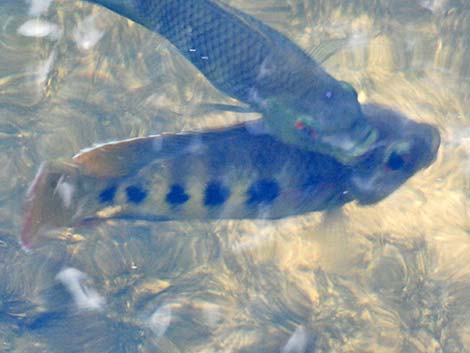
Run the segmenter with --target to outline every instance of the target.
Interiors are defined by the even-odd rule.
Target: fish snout
[[[379,135],[376,129],[366,123],[357,123],[352,129],[344,131],[339,131],[329,134],[320,135],[319,140],[325,145],[324,149],[329,150],[328,154],[332,156],[341,163],[347,165],[353,165],[360,161],[363,156],[367,153],[376,141]]]

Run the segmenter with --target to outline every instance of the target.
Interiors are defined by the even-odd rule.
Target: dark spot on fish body
[[[255,182],[251,185],[247,191],[247,205],[254,205],[272,203],[280,194],[280,188],[278,183],[276,180],[268,179],[262,179]]]
[[[125,189],[128,202],[134,203],[135,204],[139,204],[144,201],[147,196],[147,191],[145,191],[142,187],[135,185],[130,185]]]
[[[186,193],[184,188],[180,185],[178,184],[175,184],[171,185],[170,190],[167,194],[165,199],[167,203],[168,203],[174,206],[183,204],[189,200],[190,196]]]
[[[204,194],[204,206],[218,206],[224,203],[229,198],[230,194],[230,190],[225,186],[219,182],[215,181],[212,181],[207,184]]]
[[[109,203],[113,202],[116,194],[117,188],[117,186],[116,185],[112,185],[101,191],[98,197],[100,203]]]

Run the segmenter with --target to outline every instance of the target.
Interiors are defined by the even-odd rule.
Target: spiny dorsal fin
[[[151,137],[136,138],[102,144],[82,151],[73,157],[74,162],[81,166],[84,173],[98,177],[121,177],[135,173],[139,169],[153,159],[152,153],[155,145],[161,136],[149,136]]]
[[[184,152],[192,140],[196,133],[192,132],[185,132],[176,134],[166,133],[145,137],[141,137],[105,143],[83,150],[73,157],[73,161],[81,167],[83,174],[96,177],[109,177],[116,178],[128,176],[136,173],[143,167],[155,160],[161,160],[173,158],[178,154]]]
[[[198,132],[167,133],[107,143],[96,146],[82,151],[73,157],[74,162],[80,166],[83,173],[90,176],[99,177],[108,177],[117,178],[135,174],[143,167],[156,160],[165,160],[173,158],[185,153],[190,153],[201,144],[215,144],[222,143],[227,138],[236,138],[242,143],[244,137],[248,135],[259,135],[267,133],[262,118],[221,128],[210,129]]]

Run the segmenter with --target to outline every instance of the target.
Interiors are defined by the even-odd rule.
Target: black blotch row
[[[219,182],[215,181],[212,181],[207,184],[204,194],[204,206],[217,206],[223,204],[227,200],[230,195],[230,190],[225,186]]]
[[[139,186],[135,185],[131,185],[126,188],[126,194],[128,202],[134,203],[135,204],[139,204],[144,201],[147,196],[147,191],[146,191],[142,188]]]
[[[247,204],[251,205],[255,205],[263,203],[270,203],[274,201],[278,197],[280,193],[280,188],[278,182],[275,180],[266,179],[262,179],[255,182],[251,185],[247,191],[248,200],[247,198]]]
[[[113,202],[117,190],[117,186],[116,185],[112,185],[103,190],[102,190],[98,196],[98,200],[102,203],[109,203]]]
[[[173,184],[170,188],[170,190],[166,196],[165,201],[166,199],[166,202],[172,205],[178,205],[183,204],[189,200],[190,196],[186,193],[184,188],[181,185],[177,184]]]

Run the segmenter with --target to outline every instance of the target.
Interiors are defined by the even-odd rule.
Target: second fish
[[[156,32],[172,43],[217,89],[247,105],[252,109],[262,114],[266,126],[270,133],[285,143],[292,144],[303,149],[327,154],[345,164],[355,164],[377,138],[377,132],[364,119],[356,92],[350,84],[337,80],[330,75],[298,46],[281,33],[252,17],[219,1],[209,0],[86,0],[99,4]]]

